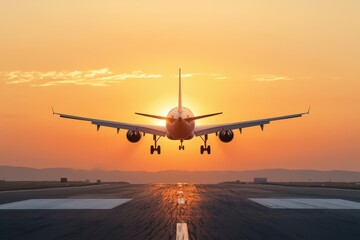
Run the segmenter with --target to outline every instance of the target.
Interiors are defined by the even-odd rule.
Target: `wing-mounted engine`
[[[130,141],[131,143],[135,143],[139,141],[140,141],[140,140],[142,136],[142,134],[138,131],[129,130],[126,135],[126,136],[129,142]]]
[[[225,130],[221,131],[218,133],[219,139],[223,142],[227,143],[233,140],[234,136],[234,134],[232,130]]]

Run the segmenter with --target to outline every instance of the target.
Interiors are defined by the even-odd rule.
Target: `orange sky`
[[[360,26],[360,1],[219,1],[190,1],[172,2],[163,0],[149,1],[87,1],[46,1],[0,1],[0,165],[8,165],[38,167],[69,167],[86,169],[159,170],[177,169],[192,170],[233,170],[275,168],[304,169],[339,169],[360,171],[360,91]],[[212,156],[199,155],[201,140],[197,138],[185,143],[185,151],[178,151],[179,142],[161,139],[162,155],[149,155],[152,136],[146,136],[137,145],[127,142],[124,130],[117,135],[116,130],[103,128],[98,131],[89,123],[57,118],[51,115],[51,104],[59,112],[133,123],[162,124],[158,121],[134,115],[135,111],[163,115],[177,104],[177,71],[180,65],[187,76],[183,80],[183,104],[193,110],[195,115],[224,111],[223,115],[198,121],[197,125],[248,120],[306,111],[309,104],[313,106],[311,116],[266,125],[264,133],[258,128],[245,129],[241,136],[236,130],[234,142],[226,144],[211,135]]]

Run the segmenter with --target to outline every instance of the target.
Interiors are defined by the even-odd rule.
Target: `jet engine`
[[[129,141],[133,143],[135,143],[139,141],[140,141],[140,140],[142,136],[142,134],[141,133],[137,131],[129,130],[126,135],[126,136],[128,140]]]
[[[220,131],[218,134],[220,140],[223,142],[227,143],[233,140],[234,136],[234,134],[232,130],[223,130],[225,131]]]

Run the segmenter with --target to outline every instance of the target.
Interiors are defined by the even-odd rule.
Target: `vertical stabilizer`
[[[179,92],[178,107],[178,111],[181,112],[182,112],[182,98],[181,83],[181,68],[179,68]]]

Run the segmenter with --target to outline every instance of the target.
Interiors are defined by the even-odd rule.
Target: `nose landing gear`
[[[184,150],[183,139],[180,140],[181,143],[179,147],[179,150]]]
[[[204,138],[201,136],[200,136],[203,141],[204,141],[204,146],[203,144],[200,148],[200,153],[203,154],[205,150],[208,154],[211,154],[211,149],[210,145],[207,145],[208,135],[205,135]]]
[[[153,135],[154,145],[151,145],[150,149],[150,153],[153,154],[154,154],[155,150],[159,155],[161,153],[161,149],[160,145],[157,145],[157,143],[161,136],[158,137],[158,139],[156,135]]]

